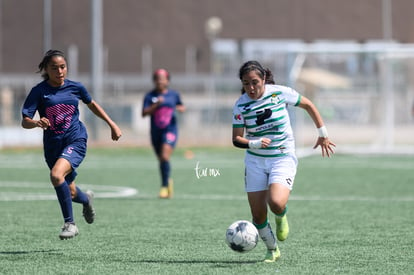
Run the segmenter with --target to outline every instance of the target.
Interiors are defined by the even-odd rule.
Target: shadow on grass
[[[59,250],[32,250],[30,251],[0,251],[0,255],[18,255],[33,254],[38,253],[55,254],[62,254],[57,251]]]

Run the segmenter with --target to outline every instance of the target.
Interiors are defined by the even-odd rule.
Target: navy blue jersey
[[[65,79],[64,85],[57,87],[50,86],[47,81],[43,81],[33,87],[26,99],[23,106],[22,113],[23,117],[33,118],[37,110],[41,117],[46,117],[50,123],[50,127],[45,130],[43,139],[45,148],[57,142],[63,142],[68,144],[78,139],[87,139],[87,134],[86,129],[79,119],[79,99],[88,104],[93,100],[84,86],[80,83]]]
[[[176,121],[175,110],[177,105],[182,105],[182,102],[180,98],[179,93],[173,90],[168,90],[166,94],[161,94],[154,90],[146,94],[144,101],[143,107],[144,109],[152,105],[156,99],[160,95],[164,97],[164,102],[158,106],[154,113],[151,116],[151,131],[153,132],[158,130],[162,130],[173,127],[176,127],[177,122]]]

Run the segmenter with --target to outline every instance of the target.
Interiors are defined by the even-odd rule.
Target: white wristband
[[[328,132],[326,126],[323,126],[317,129],[319,134],[319,137],[327,138],[328,136]]]
[[[261,138],[257,140],[250,140],[248,144],[249,148],[254,149],[260,149],[262,146],[262,138]]]

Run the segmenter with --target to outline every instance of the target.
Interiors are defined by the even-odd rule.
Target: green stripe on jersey
[[[253,115],[244,117],[245,120],[250,119],[257,118],[258,115],[257,114]],[[272,112],[277,112],[285,109],[284,105],[283,107],[277,108],[278,109],[273,109]]]
[[[247,106],[253,104],[257,102],[257,100],[253,100],[242,104],[237,105],[238,107],[242,107]],[[277,96],[282,94],[282,91],[276,91],[278,92],[273,92],[273,93],[259,100],[265,100],[273,96],[273,94],[277,94],[275,95]]]
[[[283,141],[287,139],[287,136],[284,137],[279,139],[273,139],[270,141],[275,142]]]
[[[263,132],[253,133],[248,132],[250,133],[247,133],[251,136],[258,137],[260,137],[268,135],[280,135],[284,134],[284,132],[270,131],[261,131]]]
[[[273,93],[263,98],[262,100],[265,100],[269,98],[277,96],[282,94],[282,92],[280,91],[276,91],[278,92],[271,92]]]
[[[297,101],[295,105],[293,106],[298,106],[300,104],[302,97],[303,96],[299,94],[298,100]]]
[[[286,102],[286,99],[283,99],[279,101],[278,100],[277,104],[282,104]]]
[[[233,128],[243,128],[246,126],[243,124],[233,124]]]
[[[283,127],[287,124],[285,123],[280,125],[279,125],[270,129],[266,129],[262,131],[256,132],[248,132],[249,135],[256,136],[273,135],[281,135],[285,133],[284,131],[274,131],[277,130],[279,128]]]
[[[280,157],[288,155],[288,153],[273,154],[269,155],[264,155],[252,152],[249,150],[246,151],[246,152],[252,155],[262,157]]]
[[[237,107],[242,107],[250,105],[256,102],[257,101],[251,101],[241,104],[237,105]]]
[[[261,148],[261,150],[278,150],[285,149],[287,148],[283,145],[279,146],[270,146],[265,148]]]
[[[281,117],[274,118],[274,119],[267,120],[266,119],[265,124],[278,121],[283,119],[284,117],[285,119],[285,116],[281,116]],[[255,125],[246,125],[247,130],[248,129],[255,128],[260,126],[262,125],[258,125],[254,124]]]
[[[257,106],[255,108],[247,110],[247,111],[242,112],[243,115],[247,114],[251,112],[253,112],[260,109],[265,109],[263,108],[273,106],[276,104],[272,103],[268,103],[268,104]]]

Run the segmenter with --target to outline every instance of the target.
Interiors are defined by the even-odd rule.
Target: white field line
[[[0,192],[0,201],[22,201],[45,200],[55,200],[56,196],[51,185],[47,183],[19,182],[3,181],[5,182],[0,181],[0,188],[5,187],[10,187],[14,189],[23,188],[36,190],[38,192],[32,192],[28,191],[22,192],[8,191],[4,191]],[[134,196],[138,194],[138,190],[130,187],[112,186],[84,185],[80,185],[84,190],[89,189],[93,190],[96,198],[116,198],[129,197]],[[41,192],[38,191],[44,189],[46,190]]]
[[[47,183],[14,182],[8,181],[0,181],[0,188],[5,187],[33,189],[37,191],[44,189],[46,191],[38,192],[28,192],[2,191],[0,194],[0,201],[18,201],[49,200],[55,200],[56,196],[52,190],[52,187]],[[344,202],[350,202],[354,201],[365,202],[414,202],[414,196],[392,197],[385,197],[349,196],[307,196],[291,195],[289,201],[321,201]],[[153,199],[157,199],[157,195],[143,194],[139,194],[137,189],[129,187],[89,185],[80,185],[84,190],[89,189],[93,190],[96,198],[118,198],[131,197]],[[247,200],[246,195],[228,195],[212,194],[204,195],[182,194],[176,194],[173,199],[182,200],[196,200],[219,201],[242,201]]]

